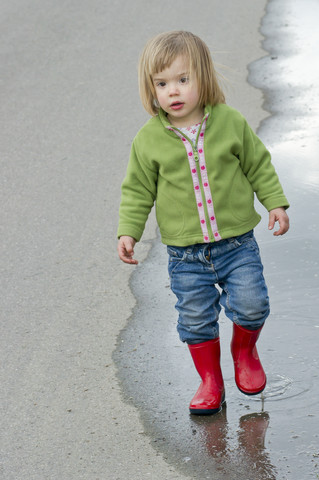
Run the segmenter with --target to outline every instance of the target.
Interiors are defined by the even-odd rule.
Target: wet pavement
[[[319,386],[318,382],[319,296],[318,202],[319,198],[318,130],[319,124],[319,77],[317,48],[319,37],[316,21],[319,17],[319,4],[314,0],[278,0],[269,2],[261,30],[265,38],[264,47],[270,54],[250,65],[249,81],[265,92],[265,109],[272,113],[260,126],[258,133],[273,154],[273,160],[291,204],[289,211],[292,227],[286,236],[276,239],[267,229],[267,212],[258,207],[264,218],[255,232],[260,245],[271,302],[272,311],[258,343],[260,355],[267,373],[268,383],[263,396],[247,397],[240,393],[235,386],[229,347],[231,332],[230,321],[222,314],[220,319],[222,366],[226,388],[226,406],[219,415],[205,418],[189,416],[188,404],[200,383],[186,346],[179,341],[176,331],[175,299],[169,288],[166,250],[157,238],[146,261],[131,277],[131,288],[137,300],[137,305],[127,326],[118,339],[118,346],[114,355],[126,400],[138,407],[144,426],[143,434],[151,436],[153,446],[163,453],[166,460],[192,478],[253,480],[276,479],[303,480],[319,478]]]

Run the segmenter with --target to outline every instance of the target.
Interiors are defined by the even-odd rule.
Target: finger
[[[132,264],[138,264],[138,261],[134,259],[133,258],[134,252],[132,248],[131,251],[127,251],[125,245],[120,245],[118,251],[119,256],[121,260],[125,263]]]
[[[271,213],[269,216],[269,220],[268,229],[271,230],[274,228],[276,219],[275,215]]]
[[[275,236],[278,236],[283,235],[288,231],[289,227],[289,222],[288,222],[284,220],[280,221],[279,219],[279,226],[280,228],[275,232],[274,233]]]
[[[135,264],[135,266],[139,262],[130,256],[125,254],[119,254],[120,259],[125,263],[130,264]]]
[[[138,261],[132,258],[127,257],[124,257],[120,259],[125,263],[135,265],[139,264],[138,263]]]
[[[278,230],[273,233],[274,236],[279,236],[283,234],[283,230],[281,226]]]

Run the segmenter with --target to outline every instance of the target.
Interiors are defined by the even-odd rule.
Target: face
[[[199,106],[199,93],[196,78],[190,78],[189,69],[189,62],[182,56],[178,56],[169,67],[160,72],[153,75],[153,81],[157,99],[161,107],[168,114],[168,119],[172,125],[179,127],[187,127],[195,124],[201,122],[205,109]]]

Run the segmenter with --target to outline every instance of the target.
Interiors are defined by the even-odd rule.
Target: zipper
[[[197,163],[199,161],[199,157],[198,153],[197,146],[193,145],[193,148],[194,158]]]
[[[198,152],[197,148],[199,136],[201,132],[202,126],[204,122],[208,118],[209,114],[205,114],[201,122],[200,126],[198,130],[196,139],[195,144],[192,142],[190,138],[186,135],[178,128],[171,125],[168,127],[166,127],[174,131],[175,130],[176,131],[177,130],[182,136],[186,138],[191,145],[193,150],[194,156],[195,161],[198,162],[199,160]]]
[[[196,140],[196,144],[194,144],[188,136],[183,133],[185,132],[183,132],[176,127],[172,127],[175,132],[177,131],[189,142],[192,147],[195,162],[199,162],[199,158],[197,146],[199,136],[201,129],[201,125],[200,127],[197,136]]]
[[[199,186],[201,194],[201,198],[197,199],[199,207],[205,209],[202,216],[199,210],[199,216],[201,220],[202,225],[202,229],[205,243],[209,243],[210,234],[209,230],[210,230],[214,238],[218,236],[219,238],[218,228],[216,224],[216,232],[213,227],[211,221],[215,222],[215,216],[214,211],[209,212],[209,205],[205,202],[207,201],[206,194],[204,188],[208,185],[204,185],[202,177],[201,170],[199,167],[199,158],[198,147],[199,137],[202,132],[202,128],[204,121],[208,119],[209,114],[206,114],[201,123],[200,127],[198,131],[195,143],[193,143],[189,137],[176,127],[170,125],[166,127],[170,130],[175,132],[175,134],[183,140],[184,138],[184,145],[186,140],[191,148],[193,156],[193,160],[195,162],[197,173],[198,186],[195,186],[195,191]],[[213,203],[210,197],[209,204]],[[203,224],[206,224],[204,229]],[[185,146],[187,151],[186,144]],[[211,192],[210,195],[211,198]]]

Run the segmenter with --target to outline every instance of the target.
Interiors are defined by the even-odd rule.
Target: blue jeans
[[[215,338],[219,336],[218,316],[223,305],[226,314],[234,323],[251,330],[255,330],[261,327],[269,314],[269,298],[263,274],[263,269],[258,246],[252,230],[243,235],[207,244],[196,244],[185,247],[167,246],[169,257],[168,269],[171,283],[171,288],[177,298],[176,308],[179,313],[177,328],[181,341],[193,344],[204,342]]]

